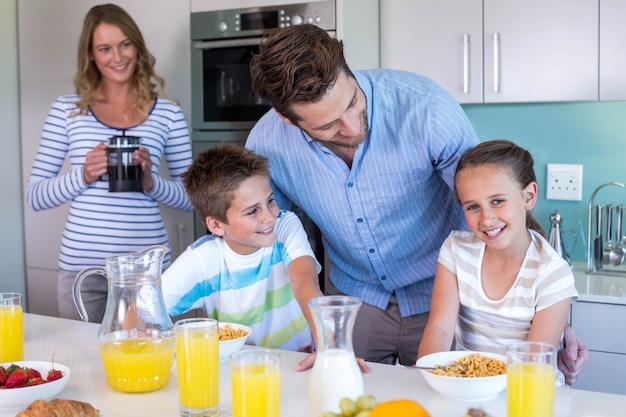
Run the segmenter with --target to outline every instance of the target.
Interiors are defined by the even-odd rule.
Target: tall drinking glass
[[[230,367],[233,417],[280,417],[280,354],[274,351],[263,349],[247,349],[234,353],[230,358]]]
[[[7,362],[19,361],[24,359],[23,354],[24,347],[23,338],[23,319],[22,298],[21,294],[8,292],[9,293],[0,293],[0,363]]]
[[[525,341],[515,343],[507,347],[507,389],[508,417],[552,417],[554,408],[554,394],[556,371],[556,363],[557,351],[555,346],[546,343]]]
[[[203,417],[214,416],[218,415],[219,396],[218,325],[217,320],[205,318],[191,318],[177,321],[175,325],[176,356],[179,396],[180,415],[184,417]]]

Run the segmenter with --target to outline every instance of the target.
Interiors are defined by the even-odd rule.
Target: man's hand
[[[296,371],[303,371],[311,368],[314,364],[317,352],[313,352],[301,361],[300,361],[296,367]],[[357,363],[359,367],[363,373],[370,373],[371,371],[364,360],[361,358],[356,358]]]
[[[573,328],[566,326],[564,332],[563,348],[558,353],[558,367],[564,375],[566,384],[572,386],[575,382],[578,375],[588,360],[590,355],[587,347],[577,336]]]

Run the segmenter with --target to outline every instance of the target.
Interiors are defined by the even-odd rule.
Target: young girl
[[[459,161],[455,176],[455,191],[464,211],[467,224],[471,231],[453,231],[445,241],[440,252],[433,291],[430,316],[418,352],[418,357],[435,352],[450,350],[456,341],[456,350],[486,351],[504,354],[508,343],[521,340],[539,341],[558,346],[567,318],[570,305],[578,296],[570,267],[553,249],[545,239],[545,233],[530,212],[537,200],[538,188],[533,167],[534,161],[529,152],[507,140],[496,140],[482,143],[466,152]]]

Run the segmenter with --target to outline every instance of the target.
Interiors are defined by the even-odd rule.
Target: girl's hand
[[[85,165],[83,168],[83,178],[86,184],[90,185],[102,175],[107,173],[108,157],[106,151],[107,147],[104,143],[100,143],[92,150],[86,154]]]
[[[152,167],[152,161],[148,149],[144,147],[139,147],[134,153],[134,160],[141,165],[142,171],[142,184],[144,192],[150,192],[154,186],[151,169]]]

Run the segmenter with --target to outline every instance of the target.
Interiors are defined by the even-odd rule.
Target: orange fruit
[[[413,400],[405,399],[400,399],[396,400],[392,400],[379,403],[370,412],[369,417],[430,417],[430,414],[419,404]]]

